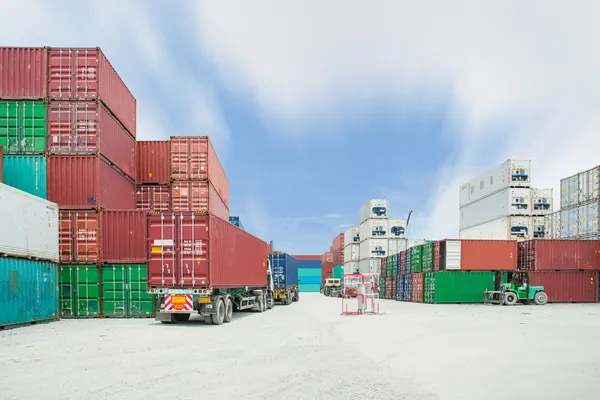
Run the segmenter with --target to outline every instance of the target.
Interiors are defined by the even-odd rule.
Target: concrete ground
[[[373,399],[545,399],[600,399],[600,304],[583,304],[503,307],[476,305],[431,305],[381,301],[382,316],[340,316],[341,300],[314,294],[302,294],[299,302],[260,314],[237,313],[233,323],[210,327],[197,319],[176,325],[165,325],[146,319],[69,320],[0,332],[0,398],[4,400],[135,399],[207,398],[220,399],[346,399],[364,396]]]

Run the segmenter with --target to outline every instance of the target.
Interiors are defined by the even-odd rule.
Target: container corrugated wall
[[[23,100],[0,100],[0,145],[4,147],[4,154],[42,154],[46,151],[47,107],[43,101]]]
[[[146,289],[147,281],[147,270],[145,262],[137,264],[106,264],[101,268],[102,282],[102,315],[110,317],[149,317],[155,315],[155,307],[154,296],[148,293]]]
[[[139,210],[143,210],[161,212],[167,212],[171,211],[171,190],[169,185],[158,185],[138,184],[136,191],[136,208]]]
[[[197,181],[173,181],[171,189],[171,203],[173,212],[192,212],[211,213],[223,219],[229,219],[229,210],[226,205],[218,195],[215,188],[210,181],[203,180]]]
[[[40,198],[47,199],[47,160],[45,156],[41,155],[14,155],[10,156],[6,156],[1,160],[4,177],[4,183],[15,188],[31,194]]]
[[[136,145],[137,183],[170,184],[170,141],[138,141]]]
[[[56,264],[44,261],[38,261],[5,257],[0,257],[0,264],[0,312],[0,329],[39,321],[54,320],[59,319],[58,300],[58,281]]]
[[[461,260],[460,269],[464,271],[485,271],[498,270],[511,271],[517,269],[517,260],[518,256],[517,247],[517,241],[511,240],[461,240]]]
[[[47,77],[48,53],[46,48],[42,47],[0,47],[0,99],[45,99],[47,96]]]
[[[60,314],[62,318],[95,317],[101,315],[101,269],[95,265],[59,265],[59,286],[60,308]]]
[[[519,269],[532,270],[600,270],[600,240],[530,240],[528,241],[520,242],[518,246],[518,255]]]
[[[424,303],[448,304],[459,303],[482,303],[485,289],[494,290],[495,272],[475,272],[453,271],[443,271],[441,272],[431,272],[425,273],[424,280]]]
[[[598,301],[598,280],[599,276],[597,271],[533,271],[531,274],[531,285],[539,285],[544,286],[544,290],[548,297],[548,302],[553,303],[588,302],[594,303]]]

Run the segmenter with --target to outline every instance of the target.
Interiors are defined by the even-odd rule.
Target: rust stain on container
[[[163,212],[171,211],[171,193],[170,186],[166,185],[158,185],[138,184],[136,194],[136,208],[140,210]]]
[[[17,99],[21,100],[26,99],[35,100],[47,98],[47,85],[48,55],[47,48],[41,47],[0,47],[0,99]]]
[[[531,274],[531,285],[543,285],[548,296],[549,302],[553,303],[576,302],[598,302],[598,271],[533,271]]]
[[[132,136],[136,137],[136,100],[100,48],[48,48],[48,95],[51,100],[101,100],[124,126]]]
[[[511,271],[517,269],[517,242],[510,240],[464,240],[461,241],[461,270],[474,271],[491,271],[496,270]]]
[[[206,180],[199,181],[174,181],[172,184],[171,197],[172,195],[172,208],[173,212],[198,212],[210,213],[220,218],[228,220],[229,216],[229,210],[217,193],[215,188],[212,183]]]
[[[519,243],[518,258],[520,269],[540,271],[538,270],[600,270],[600,240],[538,240],[534,239]]]
[[[170,141],[138,141],[136,151],[137,173],[137,182],[141,183],[170,184]]]

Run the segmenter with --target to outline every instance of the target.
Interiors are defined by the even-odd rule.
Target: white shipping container
[[[360,211],[360,221],[361,223],[366,220],[372,218],[379,218],[388,219],[388,205],[389,203],[387,199],[371,199],[361,206]]]
[[[577,175],[571,177],[563,179],[560,183],[560,187],[561,193],[560,192],[561,207],[562,209],[570,207],[575,205],[579,203],[579,179]]]
[[[389,238],[391,239],[388,239],[388,255],[393,255],[401,252],[407,249],[408,241],[408,239]]]
[[[561,238],[566,239],[573,239],[577,238],[579,230],[578,216],[579,212],[578,207],[565,210],[561,210],[560,214],[561,234]]]
[[[497,166],[496,166],[466,183],[460,186],[459,205],[461,207],[495,193],[499,191],[505,190],[510,187],[516,187],[529,188],[531,183],[530,171],[531,169],[531,160],[510,160],[510,159]]]
[[[56,204],[1,183],[0,184],[0,253],[15,257],[24,257],[41,259],[55,262],[59,262],[59,237],[58,208]]]
[[[459,239],[479,239],[502,240],[509,240],[530,239],[532,236],[531,232],[532,228],[532,216],[510,216],[501,218],[459,231]]]
[[[389,227],[387,219],[375,219],[371,218],[362,222],[360,226],[360,236],[361,242],[366,240],[370,238],[388,238],[388,233]]]
[[[408,248],[410,248],[421,245],[426,243],[428,241],[425,239],[408,239]]]
[[[553,189],[531,189],[531,203],[532,215],[537,216],[542,216],[553,212]]]
[[[388,237],[391,238],[406,238],[406,220],[388,220]]]
[[[525,188],[509,188],[486,197],[460,208],[459,225],[459,229],[462,230],[489,222],[497,220],[503,217],[519,215],[527,216],[531,216],[531,189]]]
[[[593,168],[579,173],[570,177],[562,179],[560,183],[561,191],[561,208],[565,208],[588,202],[597,202],[600,198],[600,165]]]
[[[352,243],[344,247],[344,262],[355,261],[359,261],[360,259],[360,244],[358,243]]]
[[[599,232],[598,228],[599,226],[599,205],[598,201],[593,203],[589,203],[578,207],[578,219],[579,223],[578,230],[578,236],[580,237],[597,236]]]
[[[555,212],[544,216],[545,227],[544,228],[545,233],[545,237],[549,239],[559,239],[563,238],[562,233],[562,229],[560,217],[561,214],[559,210]]]
[[[356,243],[356,244],[360,243],[360,227],[355,226],[351,226],[345,231],[344,238],[344,242],[345,246],[352,245],[350,244]]]
[[[345,261],[343,271],[344,269],[344,275],[356,274],[360,273],[359,268],[359,262],[357,261],[352,261],[350,262],[346,262]]]
[[[387,256],[388,250],[388,239],[375,239],[371,238],[366,240],[361,241],[360,246],[360,259],[362,260],[370,258],[378,258]]]
[[[546,226],[546,218],[543,216],[535,216],[533,217],[532,218],[532,238],[549,238],[545,235],[547,235]]]
[[[445,254],[445,270],[460,270],[461,264],[461,240],[446,240],[445,246],[446,250],[444,256]]]
[[[360,261],[359,260],[359,265],[358,269],[360,274],[375,273],[380,274],[381,272],[381,259],[379,258],[371,258],[367,259],[364,259]]]

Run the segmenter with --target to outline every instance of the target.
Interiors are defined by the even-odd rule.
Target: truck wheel
[[[231,322],[233,317],[233,304],[231,298],[228,297],[225,301],[225,309],[224,322],[227,323]]]
[[[272,309],[274,306],[275,305],[274,300],[272,297],[268,296],[267,301],[267,309]]]
[[[543,305],[547,303],[548,299],[547,293],[540,291],[534,295],[534,302],[538,305]]]
[[[191,314],[173,314],[173,317],[176,322],[184,322],[189,321]]]
[[[504,300],[504,303],[507,305],[513,305],[517,303],[518,299],[516,293],[510,292],[506,292]]]
[[[216,308],[216,312],[215,314],[211,314],[212,322],[215,325],[220,325],[224,322],[225,312],[225,306],[224,302],[222,298],[220,298],[217,302]]]
[[[291,305],[292,303],[292,298],[291,296],[287,296],[286,299],[286,305]]]
[[[295,292],[293,299],[294,302],[298,302],[299,300],[299,293],[297,292]]]
[[[204,323],[208,325],[212,324],[212,319],[211,315],[207,315],[209,316],[204,316]]]

